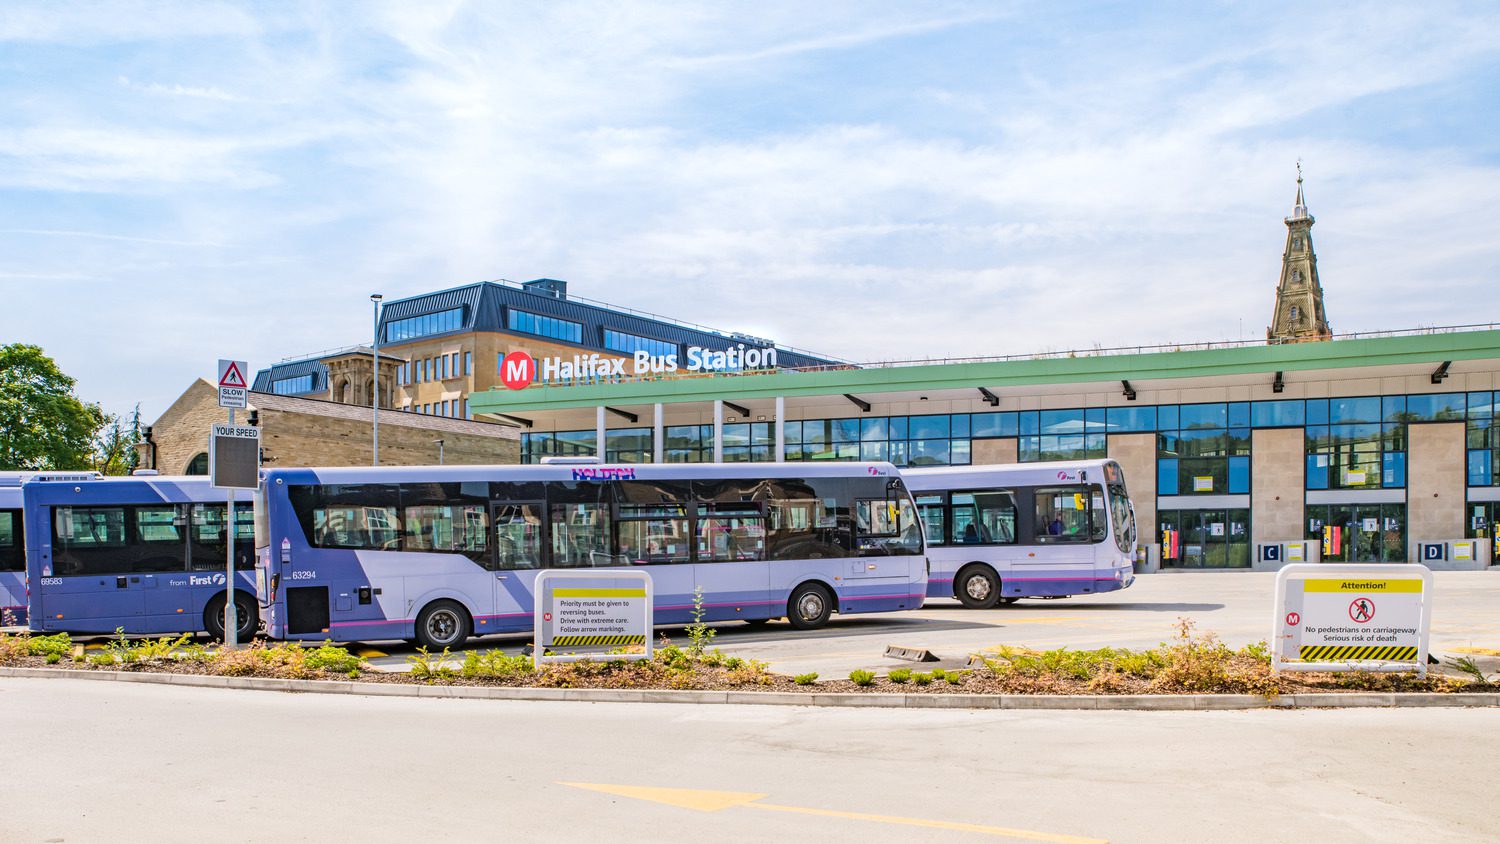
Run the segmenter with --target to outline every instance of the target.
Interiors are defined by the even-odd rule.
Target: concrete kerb
[[[90,670],[0,667],[0,677],[69,679],[145,683],[211,688],[301,693],[487,700],[702,704],[735,704],[861,708],[942,708],[1028,710],[1196,711],[1261,709],[1500,707],[1500,693],[1304,693],[1269,698],[1253,695],[1023,695],[778,692],[627,689],[579,689],[365,683],[343,680],[317,680]]]

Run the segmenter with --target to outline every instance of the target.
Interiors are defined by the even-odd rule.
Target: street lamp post
[[[432,441],[438,446],[438,462],[440,466],[444,464],[444,439],[436,439]]]
[[[383,294],[370,294],[374,312],[373,345],[373,355],[372,404],[373,411],[372,450],[373,458],[372,465],[379,466],[378,446],[379,438],[379,421],[378,417],[380,392],[379,382],[380,312]]]

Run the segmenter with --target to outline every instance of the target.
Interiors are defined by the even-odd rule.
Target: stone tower
[[[1312,342],[1332,339],[1332,333],[1325,314],[1323,298],[1310,231],[1316,219],[1308,213],[1303,193],[1301,169],[1299,162],[1296,199],[1292,215],[1284,220],[1289,230],[1272,323],[1268,330],[1268,343]]]

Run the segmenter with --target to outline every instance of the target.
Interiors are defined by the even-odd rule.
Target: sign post
[[[533,591],[535,595],[533,661],[538,668],[544,662],[573,662],[605,655],[612,660],[650,660],[653,654],[652,639],[654,592],[651,577],[647,572],[627,570],[584,572],[546,570],[536,575]],[[632,645],[644,646],[641,653],[616,654],[609,651]],[[548,654],[550,648],[569,648],[567,655]]]
[[[1416,671],[1419,677],[1426,677],[1431,611],[1432,579],[1430,570],[1421,565],[1392,565],[1292,564],[1279,569],[1275,589],[1275,623],[1272,639],[1272,671]]]
[[[255,426],[236,426],[234,410],[248,407],[247,361],[218,359],[219,405],[229,409],[228,425],[216,424],[212,427],[209,452],[211,484],[215,487],[227,489],[226,524],[226,597],[223,622],[225,649],[237,648],[238,613],[235,598],[234,548],[237,528],[235,509],[235,489],[255,489],[258,483],[260,432]]]

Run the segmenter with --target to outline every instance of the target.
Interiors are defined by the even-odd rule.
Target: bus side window
[[[1035,508],[1035,540],[1039,543],[1089,542],[1091,538],[1090,519],[1091,510],[1090,491],[1088,487],[1081,486],[1037,488],[1034,492]]]

